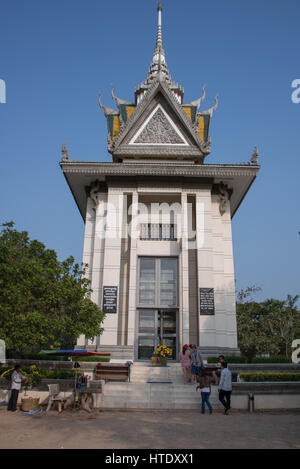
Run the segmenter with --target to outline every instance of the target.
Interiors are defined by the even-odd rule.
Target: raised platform
[[[184,384],[183,379],[183,372],[179,363],[171,363],[165,367],[153,367],[150,363],[143,363],[135,362],[131,370],[131,383],[114,383],[108,382],[104,385],[103,390],[101,406],[104,409],[196,409],[200,410],[201,402],[201,395],[200,390],[196,391],[196,385]],[[215,409],[222,408],[219,400],[216,385],[212,388],[211,401]]]
[[[103,410],[118,409],[194,409],[200,412],[201,408],[201,392],[196,390],[196,385],[183,384],[183,372],[179,363],[171,363],[166,367],[152,367],[150,363],[135,362],[131,371],[131,383],[124,383],[108,382],[103,387],[100,406]],[[300,409],[300,383],[296,382],[282,383],[239,383],[233,383],[232,404],[233,409],[248,410],[249,394],[254,394],[256,409]],[[212,385],[210,401],[215,411],[223,412],[223,407],[218,398],[218,386]],[[231,370],[234,365],[230,365]]]

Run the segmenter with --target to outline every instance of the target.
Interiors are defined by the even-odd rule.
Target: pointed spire
[[[148,75],[147,80],[150,84],[155,78],[164,79],[171,84],[171,78],[167,66],[165,58],[165,52],[163,47],[162,34],[162,4],[159,0],[157,11],[158,9],[158,23],[156,43],[154,51],[153,58]]]
[[[142,98],[146,90],[151,86],[153,82],[157,80],[161,81],[164,80],[176,96],[179,102],[182,102],[184,92],[182,88],[180,88],[174,83],[172,81],[167,65],[165,57],[165,53],[163,45],[162,34],[162,2],[159,0],[157,9],[158,13],[158,24],[157,31],[156,42],[154,50],[153,57],[147,77],[145,81],[143,82],[135,93],[137,103]]]

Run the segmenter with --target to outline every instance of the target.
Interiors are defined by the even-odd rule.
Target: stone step
[[[196,393],[195,386],[171,384],[159,384],[138,383],[110,382],[105,384],[103,390],[101,407],[108,409],[136,408],[170,409],[174,408],[181,409],[201,409],[201,396],[199,390]],[[217,388],[213,386],[210,401],[214,409],[222,409],[222,406],[218,399],[218,395]]]
[[[146,365],[134,364],[131,369],[131,382],[141,382],[154,381],[156,380],[161,381],[166,380],[166,381],[170,380],[177,383],[183,383],[183,375],[180,364],[175,363],[171,365],[166,367],[153,367],[148,364]]]

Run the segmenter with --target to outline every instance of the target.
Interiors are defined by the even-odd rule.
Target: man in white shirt
[[[230,403],[232,388],[232,376],[230,371],[227,366],[227,362],[221,362],[221,373],[220,380],[218,386],[219,395],[219,399],[225,408],[225,414],[228,415],[231,409],[231,401]]]
[[[27,379],[20,371],[20,365],[16,365],[12,374],[11,379],[11,394],[7,410],[15,412],[17,409],[17,404],[19,392],[20,391],[22,382],[26,381]]]

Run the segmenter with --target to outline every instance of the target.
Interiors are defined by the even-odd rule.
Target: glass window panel
[[[142,304],[154,304],[155,302],[155,290],[153,289],[141,289],[139,293],[139,302]]]
[[[156,271],[155,266],[155,258],[140,258],[140,270],[139,293],[139,304],[155,305],[155,275]]]
[[[177,259],[173,258],[161,258],[160,279],[160,305],[176,306],[177,302]]]
[[[138,358],[141,359],[147,359],[151,358],[152,355],[154,350],[154,338],[145,338],[140,336],[138,342]]]
[[[155,330],[155,312],[152,310],[140,310],[139,315],[139,333],[147,333],[154,334]]]
[[[174,313],[163,312],[163,321],[164,331],[166,327],[170,328],[175,328],[176,330],[176,314]]]
[[[164,306],[169,306],[173,307],[176,306],[176,297],[171,297],[173,298],[165,298],[161,299],[161,305]]]
[[[143,281],[143,280],[148,281],[150,280],[155,281],[155,259],[153,258],[141,258],[140,261],[140,280]]]

